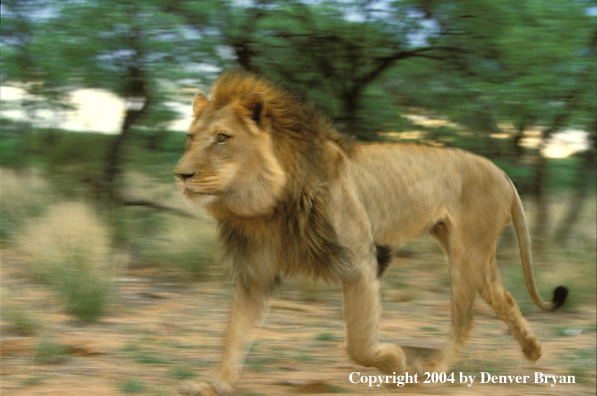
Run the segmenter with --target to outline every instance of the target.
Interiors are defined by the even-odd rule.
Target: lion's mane
[[[331,281],[346,279],[350,274],[351,263],[348,250],[340,244],[326,212],[329,199],[329,184],[334,182],[336,161],[330,158],[324,145],[331,142],[347,155],[352,144],[332,128],[330,119],[294,91],[256,75],[239,70],[233,70],[224,73],[214,84],[211,90],[215,109],[239,102],[249,94],[257,93],[263,95],[266,104],[262,114],[268,122],[268,132],[272,137],[274,152],[286,175],[287,183],[271,216],[266,219],[253,219],[228,217],[220,221],[220,239],[223,245],[224,256],[232,266],[233,273],[242,276],[244,269],[235,266],[243,258],[250,257],[255,245],[271,244],[276,251],[279,270],[283,275],[305,274]],[[265,242],[262,238],[272,238],[277,240]],[[245,109],[238,109],[239,114]]]

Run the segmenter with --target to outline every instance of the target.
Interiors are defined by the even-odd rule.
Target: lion
[[[267,311],[269,296],[283,276],[302,275],[342,284],[347,353],[356,363],[392,374],[405,372],[407,365],[405,354],[398,345],[377,342],[380,314],[380,279],[395,250],[406,242],[428,233],[439,243],[448,260],[452,287],[452,333],[445,347],[429,359],[418,358],[409,363],[417,372],[446,371],[463,345],[471,329],[473,301],[478,293],[492,307],[518,341],[528,359],[535,362],[541,355],[541,346],[510,293],[504,289],[496,262],[496,246],[505,227],[512,222],[517,234],[528,293],[541,310],[553,311],[563,305],[567,296],[567,288],[557,287],[552,302],[543,301],[537,291],[533,273],[530,238],[522,204],[516,189],[506,174],[486,158],[457,149],[395,143],[356,144],[335,131],[329,118],[294,92],[263,77],[239,69],[223,72],[211,88],[211,100],[199,93],[195,97],[192,106],[194,117],[188,131],[185,151],[174,170],[180,189],[189,200],[202,206],[217,220],[223,260],[237,281],[223,355],[213,383],[192,384],[184,391],[196,394],[230,394],[238,379],[245,355]]]

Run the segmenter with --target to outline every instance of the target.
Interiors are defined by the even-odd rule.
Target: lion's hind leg
[[[522,315],[515,301],[510,293],[503,286],[494,255],[491,260],[490,264],[490,268],[486,276],[485,282],[483,286],[480,290],[480,295],[495,311],[497,315],[508,327],[521,346],[523,352],[530,361],[536,361],[541,355],[541,345],[525,319]]]
[[[417,358],[413,364],[414,368],[418,373],[429,372],[444,372],[448,370],[451,364],[455,359],[464,345],[471,331],[473,319],[472,310],[476,296],[483,283],[483,267],[487,267],[487,255],[482,246],[472,239],[467,240],[452,228],[451,224],[439,223],[431,232],[432,236],[439,242],[448,258],[452,288],[452,325],[450,337],[445,347],[429,359]]]
[[[464,345],[471,331],[473,319],[472,309],[477,292],[476,284],[473,283],[466,279],[466,275],[459,270],[451,269],[452,287],[452,325],[450,337],[447,343],[442,350],[432,356],[431,361],[421,358],[417,358],[413,364],[415,371],[419,373],[430,372],[446,372],[452,363],[456,358]]]

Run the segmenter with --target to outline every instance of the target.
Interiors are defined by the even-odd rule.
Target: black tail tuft
[[[554,291],[554,295],[552,301],[554,305],[553,311],[554,309],[554,311],[564,305],[568,296],[568,290],[566,287],[562,286],[558,286]]]

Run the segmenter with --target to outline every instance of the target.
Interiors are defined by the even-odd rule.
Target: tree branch
[[[122,203],[125,206],[143,206],[151,208],[160,211],[168,212],[175,215],[188,218],[197,218],[197,216],[187,212],[179,209],[166,206],[161,204],[146,200],[123,200]]]

